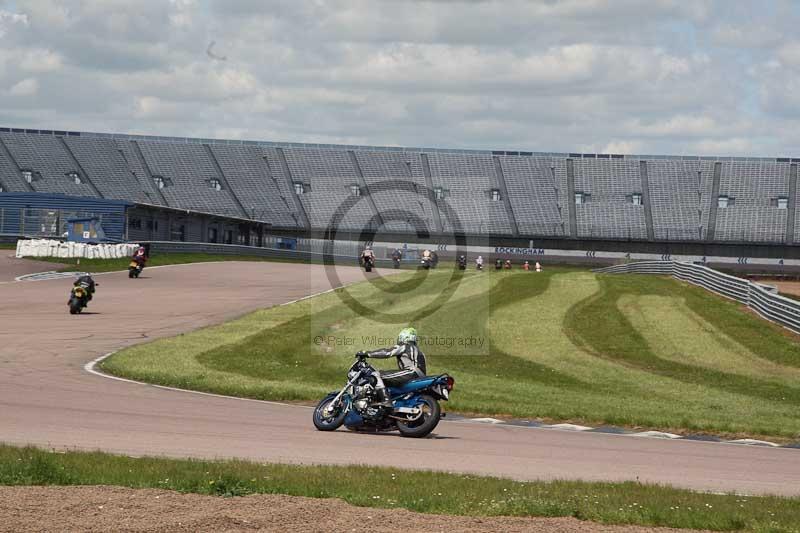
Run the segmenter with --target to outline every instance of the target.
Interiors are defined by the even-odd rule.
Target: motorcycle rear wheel
[[[434,430],[440,421],[441,415],[441,409],[437,400],[430,395],[424,394],[419,397],[417,405],[422,409],[422,414],[418,419],[408,422],[397,420],[396,423],[398,430],[402,436],[413,438],[421,438],[426,436]]]
[[[343,424],[347,414],[347,410],[344,402],[340,400],[339,405],[331,416],[325,416],[324,409],[334,400],[333,396],[322,400],[315,409],[313,415],[313,422],[316,428],[321,431],[333,431],[339,428]]]

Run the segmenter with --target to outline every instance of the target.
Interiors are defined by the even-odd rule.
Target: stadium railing
[[[669,275],[677,279],[688,282],[746,305],[762,317],[778,324],[796,333],[800,333],[800,302],[777,294],[773,288],[723,273],[702,265],[675,261],[640,261],[607,267],[593,270],[598,273],[610,273],[614,274],[629,273]]]

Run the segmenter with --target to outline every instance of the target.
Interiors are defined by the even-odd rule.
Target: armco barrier
[[[779,324],[796,333],[800,333],[800,302],[781,296],[772,288],[720,272],[705,266],[675,261],[643,261],[612,266],[593,270],[599,273],[632,273],[670,275],[675,278],[691,283],[746,305],[765,319]]]

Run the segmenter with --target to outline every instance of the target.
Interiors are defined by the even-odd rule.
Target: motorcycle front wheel
[[[398,420],[396,422],[397,427],[401,435],[405,437],[418,438],[424,437],[431,433],[437,426],[441,417],[441,410],[438,401],[430,395],[422,394],[418,399],[417,405],[422,411],[419,417],[413,420],[404,421]]]
[[[76,314],[80,313],[81,309],[81,305],[80,300],[76,298],[72,298],[69,303],[69,310],[70,314]]]
[[[347,412],[345,401],[339,400],[339,405],[334,408],[329,414],[324,411],[332,402],[335,397],[329,397],[322,400],[315,409],[313,415],[313,422],[316,428],[321,431],[333,431],[339,428],[344,422]]]

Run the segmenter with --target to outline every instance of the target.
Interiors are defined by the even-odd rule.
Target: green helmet
[[[416,343],[418,338],[416,329],[412,327],[402,329],[398,335],[397,343],[399,344]]]

